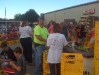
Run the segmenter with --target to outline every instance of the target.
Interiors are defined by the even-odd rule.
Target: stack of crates
[[[14,42],[12,41],[7,41],[7,44],[14,44]]]
[[[94,55],[94,75],[99,75],[99,22],[98,20],[95,24],[95,45],[94,48],[95,46]]]
[[[84,46],[90,47],[90,43],[91,35],[86,35],[86,41],[84,42]]]
[[[15,44],[19,43],[19,40],[13,40],[14,44]]]
[[[43,52],[43,75],[50,75],[49,63],[47,61],[47,57],[48,53],[47,52]]]
[[[61,75],[83,75],[83,68],[84,70],[83,66],[84,66],[83,58],[82,54],[70,53],[63,53],[61,59]]]
[[[49,64],[47,61],[48,52],[47,54],[47,52],[43,52],[43,75],[50,75],[50,71]],[[57,74],[58,73],[54,74],[57,75]],[[55,70],[56,72],[56,67]]]

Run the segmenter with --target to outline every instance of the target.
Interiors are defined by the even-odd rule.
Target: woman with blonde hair
[[[27,60],[31,67],[33,65],[32,60],[32,43],[31,36],[33,35],[31,27],[27,24],[29,24],[28,21],[23,21],[22,25],[19,27],[20,41],[21,44],[23,48],[23,55],[25,56],[26,62]]]

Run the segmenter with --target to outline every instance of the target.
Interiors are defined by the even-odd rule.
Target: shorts
[[[10,74],[11,75],[15,75],[15,70],[11,68],[7,67],[5,67],[4,70],[4,72]]]
[[[86,38],[85,40],[85,37],[82,37],[81,40],[83,42],[85,42]]]
[[[91,38],[90,40],[90,44],[94,44],[95,38]]]

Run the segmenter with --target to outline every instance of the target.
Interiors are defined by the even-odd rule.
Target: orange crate
[[[82,54],[68,53],[64,53],[62,54],[61,63],[61,75],[73,75],[71,74],[76,75],[83,75],[83,65],[84,67],[83,62],[83,58]]]

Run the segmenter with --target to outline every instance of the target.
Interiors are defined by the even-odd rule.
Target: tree
[[[20,14],[16,14],[14,17],[15,20],[23,20],[23,16]]]
[[[5,21],[7,19],[3,18],[0,18],[0,21]]]
[[[35,11],[34,9],[31,9],[24,14],[24,19],[28,20],[29,22],[33,22],[38,21],[36,20],[40,17],[39,16]]]
[[[26,12],[24,13],[26,14],[16,14],[14,17],[15,20],[26,20],[30,22],[36,22],[39,17],[39,16],[34,9],[31,9]]]

